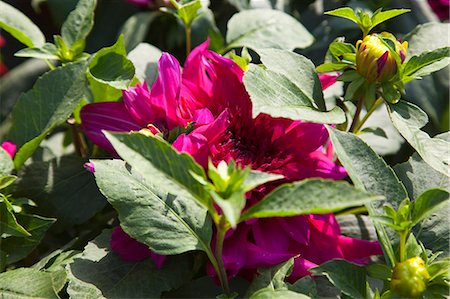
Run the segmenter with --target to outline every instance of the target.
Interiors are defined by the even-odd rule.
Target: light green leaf
[[[107,298],[159,298],[163,292],[170,290],[179,286],[189,278],[192,265],[188,257],[184,256],[168,257],[161,269],[157,269],[152,260],[148,259],[141,262],[125,262],[118,255],[111,251],[109,244],[111,236],[111,231],[104,231],[102,234],[88,244],[85,248],[81,257],[77,259],[67,267],[69,282],[67,291],[71,298],[84,298],[88,299]]]
[[[281,175],[264,172],[255,170],[251,170],[247,176],[243,184],[243,188],[245,191],[249,191],[260,185],[283,178],[283,176]]]
[[[7,252],[7,259],[6,263],[11,264],[19,261],[24,258],[33,251],[36,246],[40,243],[46,232],[52,225],[57,219],[47,218],[36,215],[17,214],[17,219],[23,228],[24,227],[32,236],[24,237],[13,236],[3,240],[2,245],[2,251]]]
[[[85,79],[86,61],[79,61],[81,62],[72,63],[65,65],[47,73],[38,79],[32,89],[20,97],[12,113],[12,117],[13,121],[9,138],[15,142],[20,149],[15,156],[14,163],[16,168],[20,168],[23,164],[32,154],[50,131],[60,124],[64,123],[83,97],[85,93]]]
[[[253,115],[256,116],[260,113],[266,113],[274,117],[284,117],[294,119],[301,119],[305,121],[310,121],[322,123],[341,123],[345,122],[345,114],[340,108],[336,107],[331,111],[323,112],[313,107],[311,101],[299,87],[292,82],[285,76],[274,72],[270,70],[265,70],[255,65],[251,65],[244,77],[244,83],[249,94],[252,100],[253,108]]]
[[[372,25],[369,29],[369,31],[373,28],[379,24],[395,17],[401,15],[410,11],[409,9],[391,9],[393,10],[383,11],[378,11],[371,17]]]
[[[0,28],[6,31],[19,41],[24,44],[28,47],[39,47],[45,44],[45,38],[43,34],[39,28],[26,16],[21,12],[12,6],[0,0]]]
[[[354,134],[342,132],[332,128],[328,128],[331,140],[340,161],[347,171],[355,186],[360,189],[385,197],[385,201],[379,201],[366,205],[371,216],[384,215],[383,204],[387,202],[396,207],[407,195],[406,190],[393,171],[382,158],[377,155],[368,145]],[[384,250],[388,257],[391,264],[395,263],[395,256],[391,245],[390,244],[390,239],[385,229],[382,225],[375,223],[379,238]]]
[[[122,34],[113,46],[103,48],[96,53],[90,63],[88,72],[94,79],[100,83],[105,84],[117,89],[127,89],[130,85],[134,77],[135,71],[133,63],[126,57],[126,53],[123,34]]]
[[[7,187],[13,183],[17,178],[16,176],[12,175],[0,175],[0,190],[1,190]]]
[[[14,166],[13,161],[10,155],[1,147],[0,148],[0,176],[7,175],[8,175],[14,170]]]
[[[141,43],[128,54],[128,58],[133,62],[135,68],[136,76],[141,82],[145,81],[148,86],[152,86],[156,80],[158,75],[158,61],[161,56],[162,52],[157,48],[149,44],[145,43]]]
[[[259,50],[258,53],[262,62],[266,67],[268,69],[284,76],[297,86],[301,90],[302,96],[308,98],[308,101],[316,104],[316,109],[325,110],[325,104],[323,99],[322,86],[316,72],[314,64],[308,58],[290,51],[274,49]]]
[[[47,299],[59,298],[56,289],[57,289],[51,273],[45,272],[30,268],[19,268],[14,270],[8,271],[0,274],[0,297],[6,299],[11,298],[49,298]]]
[[[58,50],[54,44],[48,43],[46,43],[41,47],[25,48],[15,53],[14,55],[18,57],[29,57],[43,59],[59,60],[58,51]]]
[[[338,71],[342,70],[351,66],[351,64],[347,63],[341,63],[338,62],[334,63],[325,63],[316,67],[316,70],[321,73],[324,73]]]
[[[259,202],[244,212],[241,217],[241,221],[252,218],[281,217],[285,217],[306,214],[321,214],[335,212],[347,208],[366,204],[370,201],[374,200],[383,199],[379,196],[374,196],[362,191],[356,189],[347,183],[340,181],[331,181],[319,179],[306,179],[301,181],[282,185],[270,193]]]
[[[350,20],[355,23],[358,24],[360,23],[359,17],[357,16],[352,8],[348,7],[343,7],[334,10],[325,12],[325,14],[335,16],[344,18]]]
[[[73,47],[75,43],[86,39],[93,27],[94,23],[94,12],[96,5],[97,0],[80,0],[77,4],[76,8],[69,14],[67,18],[63,24],[61,29],[61,33],[62,37],[69,48]]]
[[[446,38],[435,38],[438,37],[446,37],[450,29],[450,24],[446,23],[434,23],[427,23],[418,25],[418,26],[404,37],[404,40],[408,41],[408,48],[406,60],[410,59],[410,57],[417,56],[424,52],[432,51],[437,49],[450,46],[450,41]]]
[[[144,41],[149,29],[152,22],[158,14],[157,12],[146,11],[137,13],[128,18],[120,30],[120,34],[124,36],[125,47],[128,53],[132,50],[142,42]],[[149,56],[149,53],[145,54]]]
[[[311,45],[314,39],[312,35],[306,30],[304,26],[295,19],[287,14],[277,10],[259,9],[243,10],[236,14],[229,20],[226,40],[228,44],[227,49],[239,47],[248,47],[257,50],[268,48],[274,48],[290,50],[297,48],[305,48]]]
[[[366,284],[366,271],[364,267],[342,260],[335,259],[325,263],[317,267],[309,269],[309,271],[316,275],[323,274],[339,289],[345,294],[355,299],[359,298],[363,299],[368,298]]]
[[[356,52],[356,48],[351,44],[343,42],[338,42],[334,41],[336,42],[331,43],[329,47],[329,50],[332,55],[337,59],[341,60],[341,56],[348,53],[354,53]]]
[[[423,193],[416,199],[414,203],[414,207],[412,215],[412,226],[427,218],[439,208],[446,202],[448,201],[449,197],[449,192],[439,189],[430,189]]]
[[[287,298],[298,299],[307,299],[311,298],[306,295],[287,290],[274,290],[270,288],[266,288],[258,291],[253,294],[250,298],[251,299],[283,299]]]
[[[213,200],[220,208],[223,212],[223,213],[230,224],[232,228],[236,228],[237,224],[238,224],[241,211],[244,207],[246,202],[245,192],[241,190],[233,192],[230,197],[226,198],[222,198],[220,195],[215,192],[210,193]]]
[[[131,172],[124,162],[118,160],[106,161],[94,161],[97,184],[102,192],[117,211],[122,228],[132,237],[145,244],[157,253],[167,255],[177,254],[192,250],[200,250],[210,253],[209,245],[212,233],[212,224],[206,209],[201,206],[186,189],[178,185],[156,168],[148,161],[140,155],[128,149],[129,153],[125,158],[132,166]],[[114,141],[116,150],[123,156],[127,150],[117,147],[118,141]],[[141,167],[136,167],[137,163],[141,164]]]
[[[194,0],[184,4],[182,4],[177,7],[177,16],[182,20],[185,25],[186,26],[190,26],[194,20],[198,17],[198,12],[201,8],[202,6],[200,0]]]
[[[419,56],[414,56],[409,59],[404,67],[404,75],[409,77],[413,77],[415,78],[427,75],[431,73],[439,70],[447,66],[450,62],[450,47],[445,47],[430,51],[422,52]]]
[[[432,138],[426,133],[420,130],[428,121],[427,114],[421,110],[418,106],[404,101],[400,101],[394,105],[389,105],[390,116],[393,123],[399,132],[418,153],[426,163],[438,171],[449,176],[450,154],[450,144],[449,142],[439,138]]]

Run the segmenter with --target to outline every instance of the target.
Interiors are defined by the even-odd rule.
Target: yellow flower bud
[[[430,276],[426,268],[424,261],[419,257],[413,257],[403,262],[396,264],[393,270],[390,286],[392,291],[403,297],[408,298],[417,298],[426,290],[426,286]]]
[[[392,34],[384,32],[383,33],[367,35],[363,40],[359,40],[356,45],[357,50],[356,55],[356,60],[357,70],[368,82],[385,82],[392,78],[397,72],[397,67],[396,60],[389,51],[389,49],[382,40],[382,38],[391,40],[394,43],[396,52],[399,54],[402,64],[405,59],[408,45],[406,41],[402,43],[396,40]]]

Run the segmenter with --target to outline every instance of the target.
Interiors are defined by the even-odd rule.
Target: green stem
[[[191,26],[186,24],[185,23],[185,27],[186,43],[186,56],[188,56],[191,50]]]
[[[365,213],[369,212],[368,211],[368,210],[365,206],[361,206],[361,207],[350,208],[350,209],[342,211],[342,212],[335,213],[335,216],[339,217],[340,216],[353,214],[354,215]]]
[[[364,102],[364,98],[363,97],[359,99],[357,103],[357,107],[350,127],[349,132],[351,132],[353,133],[357,123],[358,123],[360,112],[361,114],[362,107]]]
[[[50,69],[51,70],[52,70],[56,69],[55,65],[49,60],[47,59],[43,60],[46,62]]]
[[[215,256],[217,263],[218,269],[217,273],[223,290],[226,295],[230,295],[230,288],[229,290],[228,280],[222,256],[223,246],[226,230],[227,232],[227,227],[226,218],[222,216],[219,225],[217,225],[217,235],[215,252]]]
[[[358,133],[362,126],[368,119],[377,108],[383,103],[383,99],[380,97],[379,97],[372,106],[367,112],[364,116],[360,122],[358,122],[354,129],[354,134]]]
[[[403,232],[399,232],[400,236],[399,246],[399,250],[400,262],[402,262],[406,260],[406,243],[407,237],[409,233],[408,231],[401,231]]]

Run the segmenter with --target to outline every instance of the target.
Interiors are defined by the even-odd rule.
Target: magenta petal
[[[151,256],[152,252],[147,246],[139,242],[132,238],[124,232],[120,226],[117,226],[113,231],[111,236],[110,245],[111,249],[117,254],[124,260],[130,262],[136,262],[141,261]]]
[[[145,82],[142,84],[138,84],[135,86],[123,91],[123,102],[129,113],[142,127],[146,127],[146,126],[151,123],[154,117],[152,112],[152,108],[150,96],[146,83]]]
[[[338,75],[320,74],[318,76],[322,86],[322,90],[324,90],[336,83]]]
[[[344,255],[344,258],[359,263],[368,263],[368,256],[373,255],[382,255],[383,253],[380,244],[376,241],[370,241],[353,238],[341,235],[338,238],[339,245]]]
[[[2,148],[8,153],[11,158],[13,158],[16,151],[17,147],[13,142],[9,141],[4,141],[1,145]]]
[[[311,274],[308,270],[311,268],[318,266],[318,265],[308,260],[301,257],[297,257],[294,262],[294,266],[291,275],[287,278],[288,282],[292,283],[301,278],[305,276],[311,275]]]
[[[132,130],[140,130],[141,128],[130,115],[122,102],[103,102],[90,104],[83,107],[80,113],[82,121],[81,128],[92,142],[111,153],[115,153],[113,147],[102,132],[102,130],[117,132],[128,132]]]
[[[380,75],[383,70],[389,56],[389,51],[386,51],[379,59],[378,57],[377,64],[377,70],[378,76]]]

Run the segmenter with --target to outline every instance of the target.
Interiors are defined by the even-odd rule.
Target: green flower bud
[[[367,35],[363,40],[359,40],[356,45],[357,50],[356,55],[356,60],[357,70],[368,82],[385,82],[392,78],[397,72],[397,67],[396,60],[389,51],[388,46],[384,43],[382,39],[386,39],[391,41],[394,43],[396,52],[399,54],[402,64],[405,59],[408,45],[406,41],[402,43],[396,40],[392,34],[384,32],[383,33]]]
[[[402,297],[409,298],[417,298],[426,290],[426,286],[430,276],[426,268],[425,263],[420,257],[414,257],[402,262],[396,264],[393,270],[390,286],[392,291],[396,293]]]

